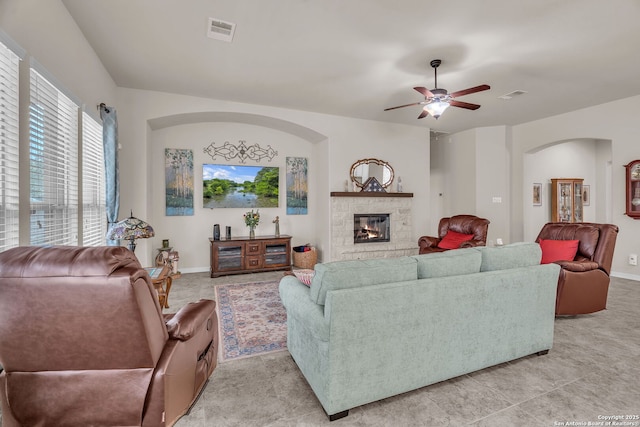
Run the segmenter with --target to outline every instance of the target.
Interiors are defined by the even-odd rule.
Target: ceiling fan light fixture
[[[414,87],[415,90],[424,96],[424,100],[419,102],[387,108],[384,111],[394,110],[400,108],[418,105],[423,105],[423,111],[417,118],[421,119],[430,115],[437,120],[449,106],[471,110],[477,110],[481,105],[458,101],[454,98],[475,93],[490,89],[490,86],[485,84],[450,93],[445,89],[438,88],[437,81],[437,67],[441,64],[441,60],[436,59],[431,61],[430,65],[434,68],[435,88],[430,90],[425,87]]]
[[[433,101],[427,104],[422,109],[427,112],[437,120],[445,110],[450,106],[449,102],[438,99],[434,99]]]

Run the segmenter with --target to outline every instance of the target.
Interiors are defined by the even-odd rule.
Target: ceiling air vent
[[[231,42],[235,31],[236,24],[228,22],[215,18],[209,18],[208,22],[208,26],[207,37],[227,42]]]
[[[516,90],[498,97],[498,99],[507,100],[509,100],[516,96],[518,96],[528,93],[525,91],[520,90]]]

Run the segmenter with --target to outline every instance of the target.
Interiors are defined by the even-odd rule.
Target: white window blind
[[[30,74],[30,114],[29,127],[30,149],[30,242],[33,245],[78,245],[78,106],[46,80],[42,75],[32,68]]]
[[[3,44],[0,42],[0,252],[19,245],[19,188],[18,127],[18,95],[19,57]]]
[[[102,125],[92,118],[85,112],[82,116],[82,139],[83,143],[82,164],[83,224],[83,246],[98,246],[105,245],[107,228],[105,191],[104,156],[102,137]]]

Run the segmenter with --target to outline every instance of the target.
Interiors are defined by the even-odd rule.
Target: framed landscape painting
[[[193,151],[189,149],[173,149],[167,148],[165,151],[165,184],[166,216],[189,216],[194,215],[193,193],[194,189],[193,158]]]
[[[203,164],[203,208],[262,208],[279,207],[279,167],[272,167],[237,165],[211,164]]]

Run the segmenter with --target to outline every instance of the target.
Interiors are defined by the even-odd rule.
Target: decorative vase
[[[255,237],[255,228],[254,226],[250,226],[249,238],[252,239],[256,238]]]

